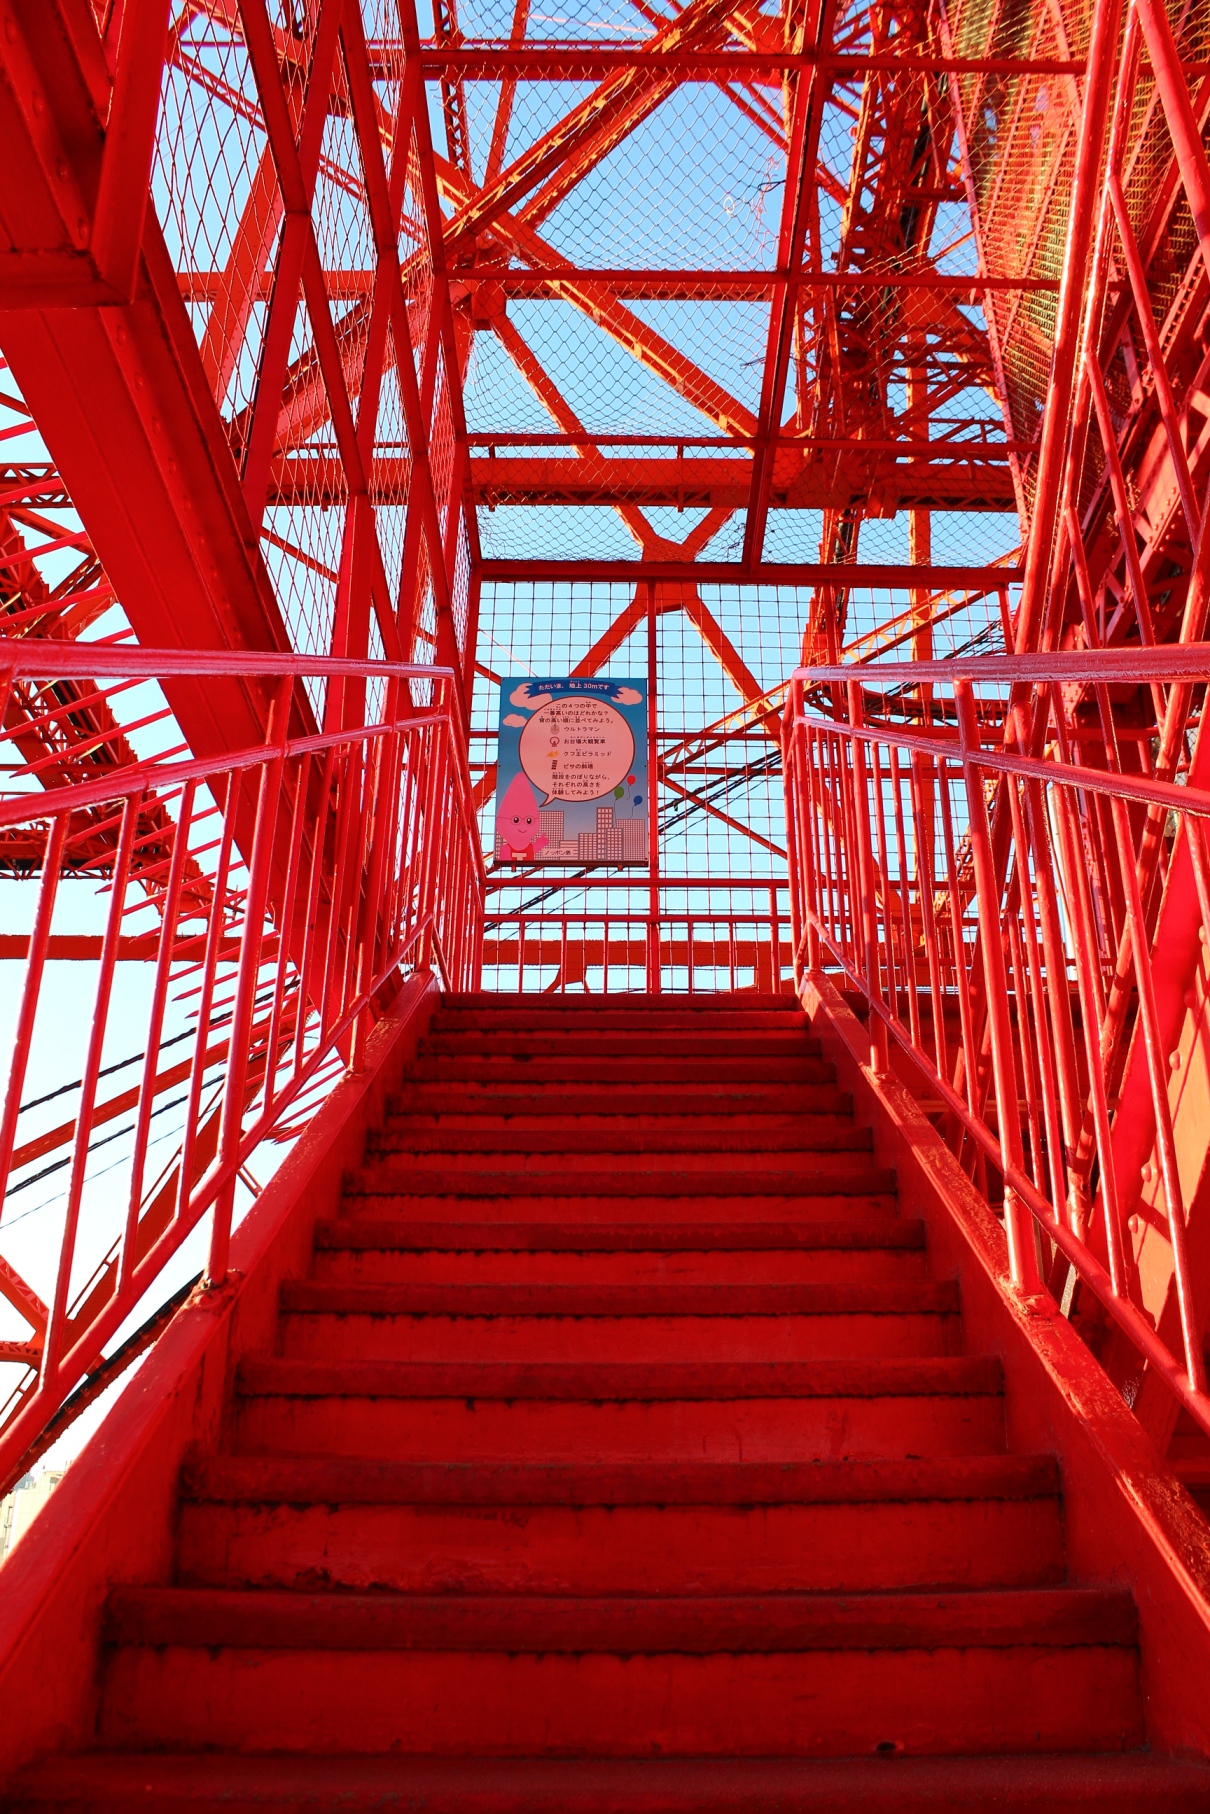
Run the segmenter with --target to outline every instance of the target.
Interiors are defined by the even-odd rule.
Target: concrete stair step
[[[761,1152],[740,1155],[705,1152],[503,1152],[499,1151],[439,1153],[413,1157],[397,1150],[372,1157],[370,1163],[346,1175],[346,1181],[361,1189],[380,1181],[390,1190],[402,1183],[428,1190],[446,1190],[482,1186],[489,1195],[520,1182],[532,1190],[569,1181],[599,1195],[606,1180],[620,1193],[637,1183],[648,1193],[666,1185],[678,1195],[707,1181],[728,1194],[771,1188],[784,1193],[838,1179],[856,1178],[864,1189],[889,1188],[895,1173],[872,1163],[869,1136],[843,1128],[841,1141],[803,1153]]]
[[[642,1058],[660,1059],[673,1069],[683,1060],[702,1065],[717,1056],[720,1036],[729,1056],[740,1054],[763,1060],[770,1058],[792,1062],[800,1058],[820,1058],[822,1043],[810,1033],[806,1022],[786,1024],[785,1020],[770,1030],[731,1026],[720,1034],[713,1027],[687,1031],[667,1029],[648,1023],[625,1030],[596,1025],[492,1033],[477,1027],[431,1031],[419,1045],[418,1062],[475,1059],[494,1066],[548,1059],[606,1059],[627,1062]]]
[[[705,1194],[715,1201],[741,1197],[807,1197],[821,1195],[878,1195],[896,1190],[894,1170],[876,1166],[866,1152],[815,1152],[798,1162],[788,1162],[783,1154],[770,1156],[770,1162],[721,1165],[710,1155],[621,1155],[604,1165],[602,1155],[570,1156],[561,1164],[558,1155],[501,1154],[453,1156],[440,1165],[385,1159],[345,1173],[344,1198],[411,1196],[574,1196],[619,1198],[682,1197]]]
[[[823,1058],[807,1055],[760,1057],[755,1053],[732,1056],[730,1039],[723,1054],[704,1046],[701,1057],[687,1055],[667,1058],[646,1055],[646,1042],[636,1042],[631,1054],[614,1056],[601,1049],[601,1042],[594,1040],[584,1055],[557,1054],[528,1057],[515,1051],[496,1055],[477,1050],[457,1056],[419,1057],[408,1069],[407,1078],[411,1083],[462,1082],[494,1085],[528,1080],[532,1084],[588,1083],[613,1092],[626,1085],[716,1085],[730,1083],[767,1086],[825,1084],[835,1082],[835,1067]],[[485,1071],[490,1057],[491,1069],[485,1081]]]
[[[873,1220],[858,1224],[798,1224],[781,1232],[777,1225],[705,1227],[667,1225],[665,1229],[622,1224],[610,1229],[579,1225],[462,1223],[411,1226],[366,1214],[317,1225],[311,1275],[321,1282],[450,1286],[562,1286],[624,1288],[675,1285],[733,1286],[739,1277],[751,1285],[902,1284],[925,1278],[924,1229],[919,1223]]]
[[[775,1362],[521,1363],[492,1362],[304,1361],[275,1356],[245,1360],[237,1371],[233,1447],[242,1453],[370,1456],[388,1454],[401,1461],[552,1461],[727,1460],[773,1461],[1001,1453],[1005,1445],[1001,1370],[994,1356]]]
[[[833,1592],[1059,1584],[1065,1576],[1058,1470],[1050,1457],[983,1456],[959,1460],[761,1465],[711,1463],[484,1467],[226,1457],[192,1465],[183,1478],[176,1566],[177,1584],[435,1593],[520,1592],[578,1594]]]
[[[779,1088],[742,1078],[723,1083],[715,1079],[678,1084],[674,1078],[630,1084],[615,1079],[607,1090],[588,1083],[570,1087],[559,1079],[539,1084],[524,1075],[505,1083],[498,1075],[408,1081],[387,1100],[388,1116],[418,1112],[569,1117],[584,1115],[608,1116],[622,1127],[634,1113],[647,1117],[688,1115],[707,1121],[719,1116],[758,1114],[852,1114],[852,1094],[835,1086],[834,1067],[825,1080],[807,1083],[790,1082]]]
[[[1110,1587],[1060,1587],[933,1593],[581,1596],[467,1594],[340,1594],[122,1585],[111,1590],[105,1611],[104,1638],[108,1644],[269,1650],[418,1651],[707,1656],[719,1653],[860,1652],[1021,1647],[1133,1647],[1138,1641],[1137,1612],[1129,1590]]]
[[[855,1400],[926,1396],[999,1396],[1004,1385],[997,1356],[957,1356],[902,1360],[741,1363],[646,1363],[606,1362],[564,1366],[554,1363],[295,1362],[278,1356],[244,1358],[237,1372],[237,1389],[246,1396],[268,1394],[312,1398],[352,1397],[565,1402],[684,1401],[712,1402],[775,1398],[808,1399],[841,1397]]]
[[[643,993],[611,993],[608,997],[590,995],[549,997],[528,993],[482,992],[471,994],[452,993],[443,997],[441,1012],[458,1013],[473,1011],[513,1025],[517,1016],[536,1015],[553,1018],[594,1018],[602,1014],[621,1014],[628,1019],[654,1017],[670,1013],[688,1016],[725,1017],[732,1014],[777,1013],[803,1017],[802,1006],[792,992],[709,992],[672,996]]]
[[[847,1505],[568,1507],[400,1506],[284,1503],[279,1506],[184,1504],[179,1515],[175,1578],[180,1584],[335,1591],[615,1593],[835,1592],[1023,1586],[1060,1583],[1064,1578],[1062,1520],[1057,1499],[997,1499]]]
[[[24,1774],[9,1794],[10,1814],[33,1814],[52,1808],[106,1814],[180,1806],[208,1814],[368,1814],[369,1810],[432,1814],[987,1814],[1151,1814],[1203,1814],[1210,1802],[1210,1767],[1137,1753],[903,1757],[888,1738],[883,1756],[807,1760],[779,1758],[643,1759],[435,1758],[349,1755],[259,1756],[214,1750],[168,1753],[95,1752],[56,1759]]]
[[[783,1360],[874,1357],[918,1357],[953,1352],[959,1341],[956,1289],[923,1281],[886,1285],[636,1286],[334,1284],[306,1279],[282,1287],[282,1353],[299,1358],[587,1362],[598,1361]]]
[[[407,1223],[436,1221],[448,1215],[450,1225],[477,1222],[566,1224],[573,1216],[581,1216],[585,1229],[616,1221],[621,1202],[638,1218],[656,1227],[663,1218],[674,1226],[716,1218],[721,1223],[767,1225],[769,1221],[801,1219],[804,1224],[836,1222],[849,1213],[860,1223],[883,1217],[888,1223],[897,1217],[898,1201],[891,1173],[875,1173],[869,1181],[841,1178],[821,1180],[817,1189],[786,1194],[767,1188],[743,1194],[716,1195],[693,1189],[685,1194],[641,1192],[581,1195],[578,1191],[538,1192],[529,1187],[490,1193],[452,1190],[418,1193],[411,1177],[408,1189],[362,1189],[360,1180],[369,1173],[357,1173],[357,1184],[346,1188],[342,1202],[343,1219],[353,1222],[363,1217],[377,1222],[394,1213]]]
[[[269,1750],[297,1748],[462,1753],[473,1731],[476,1747],[508,1756],[581,1752],[589,1742],[606,1755],[849,1755],[889,1743],[910,1752],[1131,1747],[1144,1738],[1131,1596],[1113,1589],[1035,1589],[951,1594],[789,1595],[622,1598],[294,1593],[128,1588],[111,1596],[98,1732],[109,1745],[214,1744]]]
[[[700,1046],[707,1041],[737,1037],[746,1041],[802,1039],[816,1039],[808,1019],[803,1013],[716,1011],[707,1014],[686,1010],[666,1009],[638,1016],[623,1010],[600,1008],[595,1012],[564,1015],[538,1010],[504,1017],[471,1011],[439,1011],[429,1024],[428,1037],[436,1039],[474,1039],[500,1046],[513,1042],[524,1044],[533,1039],[548,1040],[603,1038],[623,1040],[644,1039],[686,1041]]]
[[[924,1358],[952,1353],[959,1340],[954,1319],[936,1315],[813,1317],[508,1317],[290,1314],[284,1321],[280,1349],[287,1358],[323,1361],[333,1359],[451,1363],[599,1363],[790,1362],[829,1359]]]
[[[600,1252],[396,1250],[373,1247],[318,1249],[312,1259],[311,1276],[326,1282],[358,1284],[573,1286],[628,1287],[634,1285],[729,1285],[738,1271],[735,1250]],[[744,1251],[741,1260],[743,1277],[753,1285],[903,1283],[926,1277],[925,1256],[920,1250],[888,1248],[805,1248]]]
[[[641,1155],[693,1153],[760,1155],[821,1150],[870,1150],[873,1132],[834,1112],[797,1117],[767,1115],[638,1117],[625,1121],[616,1116],[542,1117],[472,1116],[394,1116],[368,1138],[368,1154],[437,1152],[459,1154],[494,1152]]]
[[[807,1252],[832,1251],[863,1254],[872,1251],[924,1253],[924,1223],[917,1218],[823,1219],[716,1221],[633,1220],[604,1222],[581,1220],[518,1222],[485,1219],[412,1221],[364,1214],[316,1223],[316,1249],[511,1253],[515,1252],[591,1254]]]
[[[504,1040],[533,1032],[552,1036],[562,1031],[583,1033],[596,1028],[603,1032],[691,1034],[701,1038],[722,1037],[732,1032],[755,1033],[811,1032],[807,1016],[792,1003],[787,1010],[773,1006],[754,1009],[712,1006],[659,1004],[637,1013],[630,1007],[619,1007],[607,1002],[586,1008],[573,1008],[562,1014],[555,1006],[509,1009],[440,1007],[429,1026],[435,1036],[473,1031]]]
[[[416,1464],[378,1458],[268,1457],[221,1454],[193,1459],[183,1470],[182,1491],[187,1499],[265,1505],[283,1502],[294,1504],[575,1507],[686,1506],[709,1509],[790,1504],[852,1505],[893,1501],[898,1503],[1054,1499],[1062,1489],[1057,1461],[1051,1455],[1004,1454],[863,1461],[826,1460],[772,1464],[718,1461],[644,1462],[608,1465],[593,1461],[540,1465],[526,1462],[492,1465],[477,1463]]]
[[[279,1299],[282,1312],[334,1316],[483,1317],[583,1317],[640,1319],[646,1317],[808,1317],[957,1315],[960,1308],[956,1283],[949,1281],[914,1281],[903,1284],[756,1285],[752,1284],[615,1286],[411,1285],[383,1284],[343,1285],[308,1279],[283,1282]]]

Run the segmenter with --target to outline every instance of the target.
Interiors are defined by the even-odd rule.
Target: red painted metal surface
[[[1094,1586],[1081,1576],[1079,1420],[1064,1421],[1065,1457],[1004,1444],[1016,1389],[956,1280],[930,1278],[926,1192],[902,1208],[867,1127],[793,999],[711,997],[691,1004],[446,996],[372,1113],[350,1114],[314,1185],[302,1172],[272,1212],[293,1264],[282,1273],[278,1240],[252,1252],[239,1316],[186,1311],[177,1325],[177,1389],[153,1394],[158,1443],[124,1458],[172,1531],[161,1582],[87,1582],[106,1641],[80,1745],[9,1780],[13,1808],[42,1810],[60,1797],[134,1806],[187,1794],[205,1808],[228,1800],[428,1797],[449,1808],[597,1805],[738,1808],[770,1795],[804,1807],[918,1808],[925,1792],[972,1810],[996,1793],[1021,1806],[1195,1807],[1207,1771],[1145,1752],[1137,1607],[1122,1584]],[[189,1430],[176,1407],[196,1394],[211,1406],[207,1452],[180,1452]],[[1128,1411],[1098,1413],[1100,1440],[1120,1445]]]
[[[524,992],[825,989],[829,972],[864,1003],[870,1074],[887,1092],[904,1064],[969,1180],[997,1208],[1020,1301],[1059,1308],[1187,1483],[1210,1484],[1203,1346],[1210,1261],[1210,1075],[1203,1055],[1210,859],[1202,844],[1210,496],[1210,39],[1198,8],[1147,0],[1009,7],[954,0],[636,6],[631,17],[441,0],[427,19],[407,0],[8,0],[0,42],[0,333],[21,457],[0,474],[0,631],[17,653],[3,719],[19,791],[0,803],[0,873],[41,878],[32,931],[12,932],[29,975],[1,1144],[22,1178],[46,1162],[68,1169],[62,1263],[40,1295],[9,1265],[0,1288],[31,1326],[1,1352],[42,1380],[0,1458],[16,1454],[142,1294],[153,1258],[217,1204],[210,1280],[223,1279],[234,1195],[254,1138],[291,1129],[304,1082],[357,1057],[384,978],[432,959],[448,986],[487,976]],[[653,702],[649,871],[639,878],[482,871],[474,817],[492,809],[496,686],[512,672],[646,673]],[[46,964],[67,955],[96,964],[97,1009],[72,1122],[17,1129],[30,1026],[47,999]],[[92,1203],[86,1165],[98,1129],[133,1112],[132,1188],[120,1231],[86,1278],[71,1263]],[[154,1113],[183,1084],[189,1105],[176,1202],[156,1249],[142,1195]],[[141,1084],[102,1088],[139,960],[151,983]],[[194,965],[194,1057],[159,1053],[184,959]],[[84,932],[51,912],[83,877],[109,891]],[[437,662],[439,698],[404,664]],[[211,1060],[225,1093],[201,1110]],[[370,764],[405,779],[370,791]]]
[[[1013,1280],[1026,1295],[1050,1286],[1068,1302],[1077,1283],[1087,1287],[1203,1431],[1210,1434],[1200,1294],[1193,1254],[1201,1206],[1188,1200],[1206,1130],[1197,1126],[1202,1045],[1200,965],[1186,975],[1175,1026],[1166,946],[1176,903],[1196,902],[1203,948],[1210,939],[1205,823],[1210,807],[1199,738],[1176,776],[1140,763],[1141,742],[1118,737],[1110,691],[1115,667],[1089,657],[881,666],[877,694],[840,668],[804,669],[793,681],[784,719],[796,954],[800,970],[836,965],[865,1002],[875,1070],[887,1071],[889,1033],[933,1103],[957,1155],[1002,1201]],[[1203,644],[1145,663],[1183,729],[1194,694],[1210,680],[1210,653]],[[1122,1154],[1137,1119],[1147,1127],[1140,1186]],[[1021,681],[1032,684],[1031,743],[1012,735]],[[1081,677],[1095,672],[1094,712],[1080,713]],[[832,711],[806,709],[806,689],[821,701],[832,691]]]
[[[0,1422],[0,1477],[5,1478],[210,1209],[214,1209],[205,1274],[214,1289],[224,1282],[236,1187],[264,1140],[295,1136],[336,1073],[362,1066],[368,1030],[411,969],[433,966],[450,989],[477,981],[484,885],[452,674],[446,670],[304,657],[184,655],[176,651],[98,650],[23,642],[0,664],[0,687],[59,688],[74,670],[137,679],[175,674],[242,680],[266,700],[266,733],[255,746],[210,759],[171,749],[159,757],[107,762],[94,779],[50,784],[0,801],[0,829],[35,826],[45,846],[0,1126],[0,1176],[14,1214],[30,1184],[68,1167],[58,1259],[40,1290],[5,1263],[0,1291],[30,1329],[0,1349],[15,1371]],[[38,1128],[37,1101],[25,1106],[30,1059],[58,1037],[44,969],[55,950],[60,875],[74,873],[81,843],[107,892],[82,1078],[59,1094],[74,1112],[64,1124]],[[304,681],[331,694],[356,686],[363,702],[361,725],[310,733],[296,721],[294,689]],[[153,920],[138,955],[155,964],[152,988],[139,1020],[113,994],[124,929]],[[111,1124],[134,1117],[122,1180],[123,1214],[87,1180],[95,1151],[116,1137]],[[115,1091],[109,1083],[114,1038],[143,1045],[137,1081]],[[148,1159],[153,1117],[183,1107],[172,1157]],[[158,801],[163,818],[147,827],[147,799]],[[108,829],[107,855],[96,855],[98,826]]]

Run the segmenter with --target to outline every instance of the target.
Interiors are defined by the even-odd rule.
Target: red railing
[[[1003,1210],[1012,1279],[1026,1295],[1051,1289],[1066,1309],[1081,1284],[1207,1433],[1210,1422],[1202,1344],[1206,1289],[1191,1252],[1189,1209],[1210,1141],[1204,1103],[1205,950],[1210,948],[1210,738],[1202,737],[1210,645],[881,666],[804,668],[794,677],[783,726],[796,973],[835,971],[868,1016],[872,1070],[895,1066],[916,1083],[970,1175]]]
[[[40,868],[33,921],[28,944],[0,1131],[0,1175],[10,1223],[23,1211],[25,1189],[51,1172],[66,1171],[55,1255],[36,1254],[24,1271],[0,1259],[0,1292],[28,1332],[0,1343],[0,1363],[14,1369],[0,1414],[0,1476],[5,1476],[127,1320],[207,1211],[213,1212],[206,1280],[223,1282],[237,1189],[261,1143],[296,1134],[331,1080],[360,1064],[369,1027],[411,969],[434,966],[448,989],[476,988],[482,935],[483,869],[453,682],[448,670],[305,657],[197,654],[21,642],[0,651],[0,704],[15,685],[38,694],[51,720],[66,677],[104,674],[97,696],[135,682],[212,675],[245,685],[268,729],[260,746],[209,757],[174,753],[97,767],[97,780],[36,792],[28,766],[9,775],[23,791],[0,799],[0,838],[10,835],[9,862]],[[56,1022],[46,965],[59,954],[95,959],[95,989],[74,1020],[92,1014],[79,1080],[24,1102],[31,1063],[58,1084],[51,1047],[71,1031]],[[151,1171],[155,1119],[173,1106],[183,1111],[172,1158]],[[89,1156],[122,1134],[129,1140],[116,1191],[108,1156],[104,1186],[90,1175]],[[154,966],[150,991],[128,988],[132,957]],[[79,932],[81,874],[98,930]],[[138,1064],[138,1083],[113,1091],[106,1079]],[[58,1127],[51,1099],[72,1095],[75,1113]],[[134,1059],[114,1059],[116,1050],[142,1044]]]
[[[653,890],[649,880],[613,876],[581,877],[566,885],[555,875],[543,887],[538,877],[530,905],[504,910],[486,909],[483,966],[488,985],[503,991],[616,993],[777,992],[787,983],[792,963],[788,893],[784,879],[708,876],[660,880]],[[574,890],[582,893],[584,905],[567,907],[557,898]]]

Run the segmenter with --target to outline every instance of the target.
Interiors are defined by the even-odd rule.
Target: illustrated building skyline
[[[588,863],[616,862],[632,864],[646,862],[648,855],[648,821],[646,816],[618,819],[612,806],[607,805],[596,808],[596,829],[568,833],[565,810],[552,807],[539,810],[539,828],[546,841],[541,854],[543,860]]]
[[[613,806],[598,806],[596,815],[597,823],[595,832],[579,832],[577,843],[579,860],[583,862],[642,862],[647,856],[647,817],[616,820]]]

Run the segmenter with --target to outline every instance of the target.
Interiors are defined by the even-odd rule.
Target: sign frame
[[[648,693],[646,678],[542,677],[523,675],[501,680],[496,792],[491,853],[494,868],[647,868],[649,864]]]

